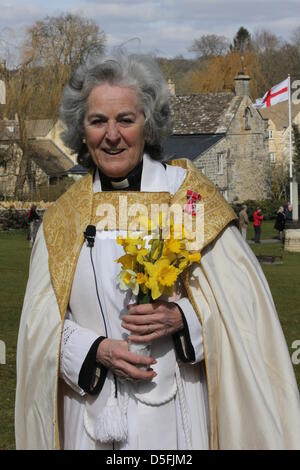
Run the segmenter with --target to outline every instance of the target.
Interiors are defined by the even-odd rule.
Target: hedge
[[[247,205],[248,211],[249,220],[253,221],[253,214],[257,207],[261,207],[264,215],[264,220],[271,220],[276,219],[277,212],[280,206],[285,207],[287,201],[281,200],[282,201],[274,200],[258,200],[254,201],[252,200],[248,200],[241,203],[230,204],[236,213],[238,215],[243,206],[243,205]]]

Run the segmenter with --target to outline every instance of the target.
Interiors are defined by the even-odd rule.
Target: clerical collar
[[[143,167],[143,159],[129,174],[124,177],[116,178],[111,178],[107,176],[99,170],[99,174],[100,178],[102,191],[114,191],[112,190],[118,191],[122,190],[135,191],[140,191],[141,183],[141,179]]]

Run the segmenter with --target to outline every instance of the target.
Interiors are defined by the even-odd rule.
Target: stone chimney
[[[174,95],[176,95],[175,88],[175,83],[171,81],[170,77],[168,80],[168,86],[170,95],[176,96]]]
[[[246,75],[242,73],[239,73],[235,78],[235,92],[236,96],[250,96],[250,76]]]

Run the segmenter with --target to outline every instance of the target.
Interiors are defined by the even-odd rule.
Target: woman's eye
[[[106,122],[105,120],[100,118],[96,118],[96,119],[91,120],[90,124],[93,125],[100,125],[105,123]]]
[[[132,118],[123,118],[119,121],[122,123],[127,124],[132,124],[134,122]]]

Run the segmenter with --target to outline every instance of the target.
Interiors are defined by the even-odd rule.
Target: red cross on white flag
[[[289,87],[288,82],[289,84],[289,79],[287,79],[276,85],[266,92],[263,98],[261,98],[257,99],[255,103],[253,105],[254,108],[258,108],[259,109],[269,107],[275,105],[280,102],[287,100],[288,100]]]

